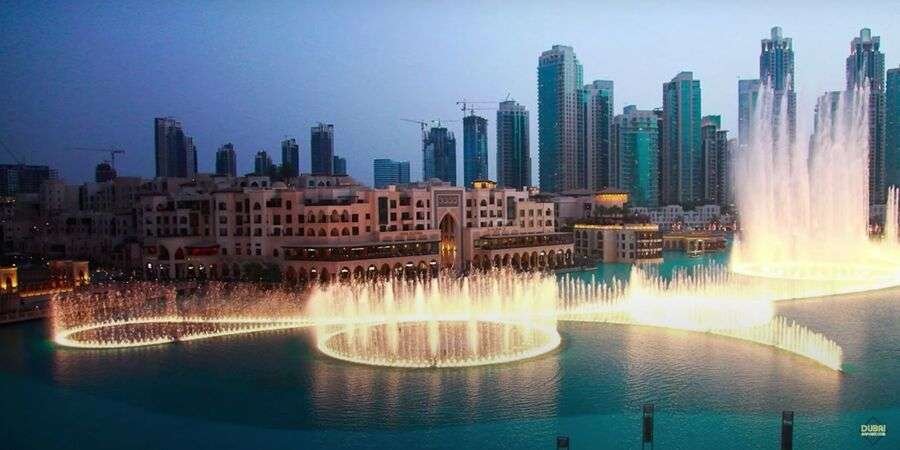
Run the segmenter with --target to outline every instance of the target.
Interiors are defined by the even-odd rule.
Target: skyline
[[[731,137],[737,137],[737,79],[757,77],[760,40],[768,37],[771,26],[779,26],[793,39],[796,61],[799,129],[806,131],[816,96],[844,86],[844,64],[851,40],[866,26],[881,38],[887,69],[899,66],[897,6],[886,3],[862,10],[842,5],[805,14],[803,19],[787,20],[794,5],[771,10],[746,8],[739,23],[714,19],[726,13],[694,5],[704,21],[687,14],[676,20],[661,20],[676,13],[665,5],[638,15],[613,6],[595,7],[609,27],[597,31],[589,19],[573,13],[564,17],[527,5],[511,24],[484,5],[476,15],[470,8],[432,5],[388,5],[382,8],[342,3],[322,12],[311,4],[275,14],[260,8],[243,18],[237,8],[214,17],[201,6],[141,11],[142,17],[134,17],[135,4],[107,6],[84,15],[89,8],[30,6],[0,12],[0,21],[9,32],[0,39],[0,50],[10,61],[0,78],[6,89],[0,112],[0,139],[31,164],[50,164],[69,182],[89,181],[102,156],[73,152],[66,147],[118,145],[128,152],[117,159],[119,175],[152,177],[154,117],[172,116],[181,121],[197,147],[199,171],[215,172],[215,151],[225,143],[234,142],[239,173],[250,172],[256,151],[277,154],[285,134],[295,137],[300,145],[301,171],[310,171],[308,129],[320,121],[335,124],[335,155],[349,155],[348,172],[360,181],[371,185],[372,159],[411,160],[411,178],[421,178],[421,134],[417,125],[402,122],[400,118],[460,120],[445,126],[462,137],[462,115],[456,100],[501,100],[508,94],[531,111],[531,160],[537,162],[537,58],[555,44],[572,46],[584,68],[584,83],[606,78],[616,83],[615,114],[631,103],[644,110],[662,106],[662,84],[681,71],[692,71],[702,84],[702,115],[720,115]],[[425,17],[435,8],[447,17],[448,37],[430,36],[430,26],[410,19]],[[480,112],[488,121],[489,175],[496,180],[496,120],[494,111]],[[155,14],[177,14],[185,20],[167,24],[170,36],[153,28]],[[821,30],[824,15],[841,19],[831,32]],[[462,150],[457,147],[457,174],[462,179]],[[660,23],[652,27],[641,26],[655,17]],[[535,163],[531,184],[537,184],[538,171]],[[0,163],[14,162],[4,151]],[[607,38],[629,32],[628,39]],[[379,9],[361,15],[360,8]],[[688,25],[697,21],[706,24],[703,28]]]

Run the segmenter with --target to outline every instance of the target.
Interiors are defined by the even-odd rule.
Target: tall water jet
[[[763,83],[759,90],[753,114],[750,145],[734,155],[735,199],[740,221],[740,230],[731,257],[732,271],[760,277],[823,281],[831,284],[827,290],[820,289],[808,295],[834,294],[880,288],[900,284],[900,255],[895,246],[887,246],[869,237],[868,126],[869,87],[865,83],[849,91],[827,93],[817,100],[814,131],[808,143],[790,139],[787,121],[779,119],[787,115],[787,103],[771,87]],[[798,291],[797,296],[808,296]]]

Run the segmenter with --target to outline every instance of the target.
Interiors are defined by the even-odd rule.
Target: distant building
[[[448,182],[455,187],[456,183],[456,141],[454,135],[444,127],[437,126],[429,129],[423,138],[423,180],[426,181],[433,179],[437,179]]]
[[[890,69],[887,71],[886,82],[886,112],[885,119],[886,138],[885,151],[886,185],[900,186],[900,67]]]
[[[116,178],[117,174],[116,170],[112,167],[110,163],[106,161],[104,161],[96,165],[95,172],[95,182],[102,182],[109,181]]]
[[[219,148],[216,153],[216,174],[218,175],[234,177],[237,176],[236,159],[236,155],[233,144],[229,143],[226,143]]]
[[[664,138],[661,148],[661,195],[663,204],[694,204],[702,199],[701,139],[701,96],[700,81],[693,78],[692,72],[681,72],[669,82],[663,84],[663,132]]]
[[[39,192],[42,184],[47,180],[56,179],[57,175],[56,171],[51,169],[47,166],[39,165],[9,164],[4,164],[0,166],[0,196],[14,196],[21,193],[35,193]]]
[[[738,81],[738,144],[740,149],[745,149],[750,145],[753,131],[753,117],[760,88],[760,80],[756,79],[746,79]]]
[[[659,135],[657,114],[651,110],[638,110],[633,104],[625,107],[622,114],[615,117],[611,132],[610,173],[610,184],[614,187],[630,192],[632,206],[654,207],[658,205],[659,195]]]
[[[299,152],[299,146],[294,138],[284,139],[281,143],[282,157],[281,173],[282,177],[294,177],[300,175]]]
[[[532,185],[531,178],[531,163],[529,139],[529,114],[526,108],[513,100],[501,102],[497,114],[497,153],[496,158],[497,182],[500,187],[519,188]]]
[[[702,143],[701,150],[702,154],[701,159],[701,180],[703,191],[702,202],[708,204],[715,204],[723,206],[728,204],[726,194],[728,181],[727,177],[728,167],[728,141],[727,130],[721,130],[721,117],[717,115],[711,115],[702,117],[701,125]]]
[[[869,92],[869,197],[870,204],[885,204],[886,193],[885,142],[885,69],[884,54],[880,50],[880,37],[871,35],[871,29],[865,28],[860,31],[860,35],[851,41],[851,52],[846,61],[846,78],[848,91],[852,91],[863,84],[868,82]]]
[[[591,84],[586,85],[580,90],[579,115],[579,168],[578,172],[579,180],[579,186],[589,189],[597,190],[611,186],[610,179],[610,152],[611,148],[610,135],[613,120],[614,86],[613,81],[605,80],[596,80]]]
[[[333,174],[336,176],[347,176],[347,170],[346,159],[335,155],[333,158],[333,164],[332,162],[333,170]]]
[[[182,177],[189,178],[197,174],[197,157],[196,148],[191,137],[185,134],[181,122],[171,118],[155,118],[154,126],[156,177]]]
[[[275,173],[275,166],[266,151],[258,151],[255,157],[254,164],[254,174],[262,176],[269,176]]]
[[[384,188],[390,185],[410,184],[410,166],[408,161],[394,161],[390,159],[375,159],[373,163],[374,179],[374,188]]]
[[[476,180],[484,180],[489,178],[488,169],[488,157],[487,122],[485,118],[472,114],[463,118],[463,135],[464,141],[463,146],[464,168],[464,186],[469,187]]]
[[[759,69],[759,80],[772,88],[775,96],[774,110],[774,119],[779,122],[783,104],[787,115],[788,137],[792,143],[796,137],[796,93],[794,89],[794,56],[791,38],[784,38],[781,27],[772,27],[770,38],[761,40],[761,49]]]
[[[559,192],[584,187],[578,182],[585,169],[579,162],[579,91],[583,85],[583,69],[571,46],[555,45],[540,55],[538,66],[538,130],[539,184],[542,191],[549,192]]]
[[[311,157],[311,174],[330,175],[334,173],[333,168],[334,144],[334,128],[332,124],[327,124],[319,123],[318,125],[311,128],[311,143],[310,147]]]

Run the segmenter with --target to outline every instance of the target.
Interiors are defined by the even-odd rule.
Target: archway
[[[448,269],[453,269],[456,257],[457,248],[456,247],[456,224],[454,218],[449,214],[445,214],[441,220],[439,225],[441,238],[440,243],[440,248],[441,266]]]

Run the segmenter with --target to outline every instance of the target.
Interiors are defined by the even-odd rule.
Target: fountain
[[[815,129],[808,145],[791,139],[788,132],[787,103],[769,85],[761,84],[753,117],[750,146],[735,154],[735,202],[740,216],[741,230],[732,252],[731,267],[735,272],[764,279],[787,280],[794,284],[791,298],[829,295],[878,289],[900,284],[900,248],[896,244],[896,199],[893,208],[888,205],[886,225],[888,239],[874,240],[869,238],[868,125],[868,86],[864,84],[850,91],[829,93],[819,99],[816,110]]]

